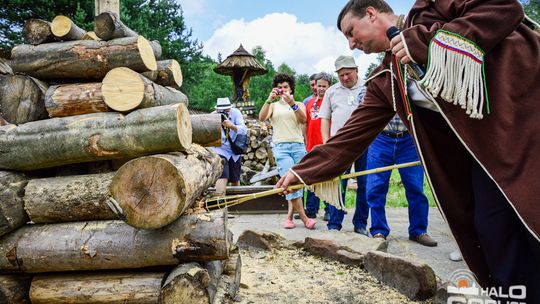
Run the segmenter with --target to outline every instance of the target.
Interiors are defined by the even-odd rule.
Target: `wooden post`
[[[120,15],[120,0],[95,0],[95,16],[97,16],[102,13],[105,12],[109,12],[116,13],[119,17]]]

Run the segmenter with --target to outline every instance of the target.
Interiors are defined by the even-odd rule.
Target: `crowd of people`
[[[361,104],[366,93],[366,87],[359,78],[357,65],[353,57],[342,55],[335,60],[335,68],[339,81],[333,85],[333,76],[324,72],[313,74],[310,78],[310,85],[313,95],[309,96],[302,102],[294,101],[295,80],[293,76],[279,73],[274,76],[269,94],[259,113],[259,121],[269,121],[273,127],[272,150],[280,176],[285,176],[289,169],[296,164],[310,151],[317,146],[325,143],[343,127],[355,109]],[[389,171],[356,178],[355,208],[352,220],[355,233],[386,239],[390,231],[385,215],[386,195],[389,183]],[[419,160],[413,141],[405,126],[396,115],[386,128],[382,131],[368,151],[359,154],[350,167],[342,173],[357,172],[372,168]],[[235,155],[230,146],[230,139],[234,139],[239,132],[246,132],[245,124],[238,109],[232,108],[229,98],[219,98],[215,110],[224,116],[222,132],[222,146],[213,149],[224,159],[224,171],[216,186],[217,195],[224,195],[227,183],[238,185],[241,169],[241,155]],[[424,175],[421,166],[399,169],[409,204],[410,225],[409,230],[410,239],[426,246],[438,245],[427,233],[428,219],[428,201],[423,192]],[[297,227],[293,219],[300,219],[306,228],[314,229],[321,202],[312,191],[302,189],[285,195],[288,202],[288,212],[283,227],[289,229]],[[325,210],[323,217],[329,230],[341,230],[346,211],[324,202]],[[341,194],[344,202],[347,192],[348,179],[342,179]],[[371,210],[371,229],[367,229],[370,210]]]

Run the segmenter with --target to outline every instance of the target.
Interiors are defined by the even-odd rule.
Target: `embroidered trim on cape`
[[[487,112],[489,115],[489,106],[486,86],[485,85],[484,62],[484,54],[486,53],[473,42],[457,34],[443,30],[439,30],[430,43],[428,57],[428,68],[425,76],[420,82],[434,97],[439,96],[448,102],[461,106],[471,118],[478,119],[483,119],[483,112],[484,100],[486,103]]]

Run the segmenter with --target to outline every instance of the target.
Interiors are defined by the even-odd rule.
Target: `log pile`
[[[182,80],[180,65],[173,59],[158,61],[162,49],[156,41],[149,41],[127,27],[112,13],[103,13],[96,17],[95,33],[82,29],[66,16],[58,16],[50,22],[34,19],[25,23],[24,34],[27,44],[14,47],[10,61],[0,61],[0,303],[223,303],[232,301],[239,286],[241,258],[232,244],[232,234],[227,228],[227,212],[205,213],[196,206],[209,187],[214,185],[223,170],[221,158],[206,147],[220,144],[221,119],[219,115],[190,115],[187,109],[188,97],[180,91]]]
[[[246,185],[253,184],[249,181],[258,173],[271,171],[270,170],[275,167],[275,161],[272,152],[271,145],[272,127],[265,122],[260,122],[256,120],[246,120],[246,125],[248,129],[248,133],[250,138],[250,145],[248,148],[247,153],[243,156],[241,182]],[[278,181],[272,178],[268,178],[261,181],[259,184],[272,185]]]

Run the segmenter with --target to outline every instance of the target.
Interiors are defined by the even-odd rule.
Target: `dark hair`
[[[341,32],[341,22],[344,16],[350,11],[353,15],[361,18],[365,16],[367,7],[372,7],[383,13],[393,13],[392,8],[383,0],[350,0],[343,8],[338,16],[337,23],[337,27]]]
[[[316,80],[316,78],[318,74],[316,73],[314,74],[312,74],[309,78],[310,82],[312,80]]]
[[[322,72],[318,74],[317,73],[315,79],[316,81],[320,80],[324,80],[328,82],[329,85],[332,85],[332,79],[333,79],[331,75],[327,73],[323,72]]]
[[[272,82],[272,87],[275,88],[280,83],[287,82],[289,85],[291,89],[291,94],[294,94],[295,84],[295,80],[293,76],[287,74],[281,73],[279,73],[275,75]]]

